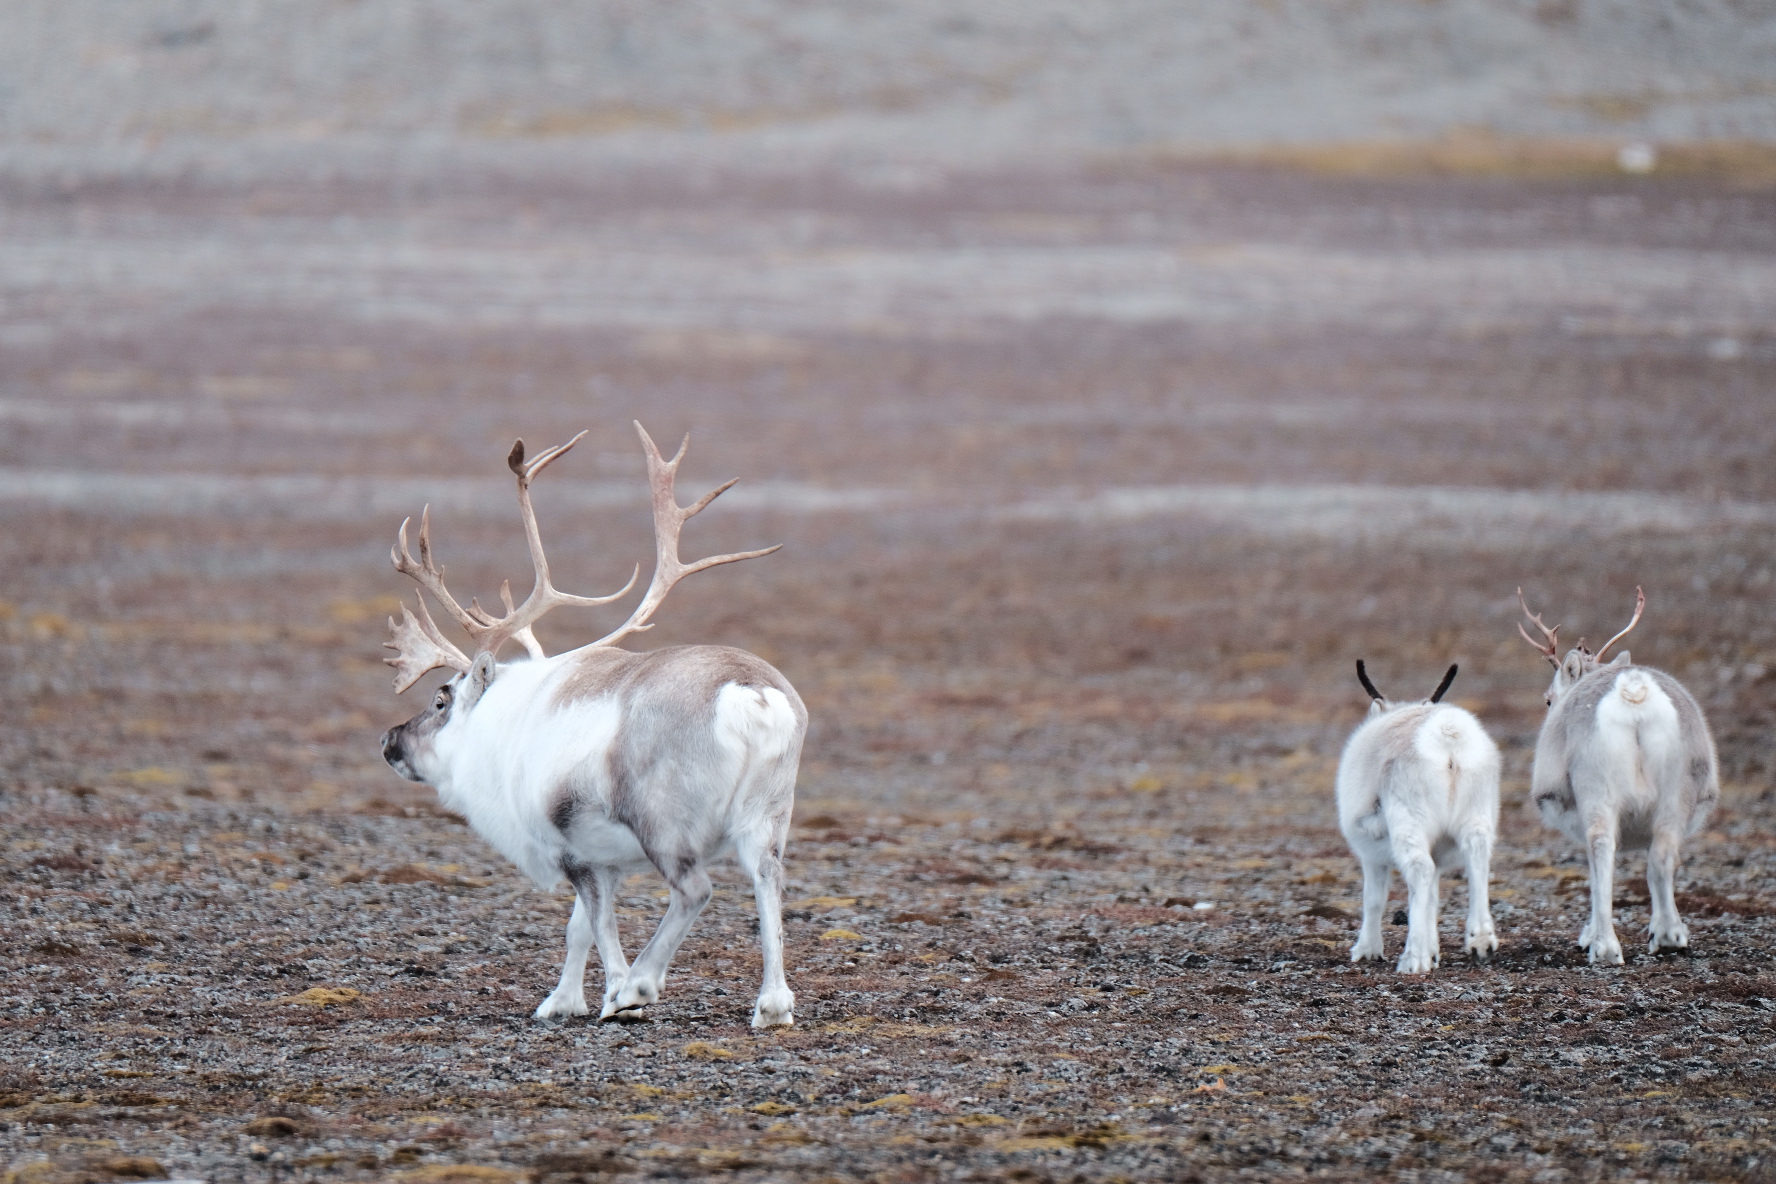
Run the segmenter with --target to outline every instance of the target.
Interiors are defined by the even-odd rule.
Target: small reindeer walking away
[[[531,481],[587,433],[527,461],[522,440],[508,456],[535,573],[533,591],[515,608],[509,584],[502,587],[503,616],[455,601],[431,555],[428,514],[422,515],[417,561],[409,550],[404,521],[391,559],[463,627],[475,644],[472,658],[443,637],[420,596],[419,611],[391,624],[397,694],[439,666],[456,670],[425,711],[383,735],[384,758],[403,777],[435,787],[443,804],[463,814],[478,833],[545,889],[566,876],[576,893],[560,983],[535,1011],[538,1018],[587,1014],[583,980],[588,953],[595,944],[606,975],[601,1019],[639,1010],[658,999],[670,961],[713,892],[705,864],[730,849],[754,884],[764,978],[751,1023],[756,1027],[792,1024],[794,998],[784,979],[781,918],[782,862],[807,716],[803,703],[785,677],[757,655],[721,646],[682,646],[635,654],[615,643],[650,628],[649,619],[678,580],[710,567],[768,554],[777,547],[681,563],[677,546],[682,525],[735,482],[730,481],[686,508],[675,502],[674,478],[689,441],[667,462],[638,422],[652,494],[657,566],[644,598],[623,626],[588,646],[548,658],[534,636],[534,623],[553,607],[603,605],[629,592],[637,576],[613,595],[580,598],[554,589],[530,498]],[[668,911],[633,965],[625,960],[615,916],[616,895],[625,874],[652,865],[671,888]],[[497,652],[509,641],[522,644],[530,660],[499,664]]]
[[[1364,868],[1363,907],[1360,934],[1352,949],[1352,961],[1383,958],[1382,918],[1387,901],[1391,869],[1398,868],[1408,889],[1408,935],[1396,968],[1399,973],[1429,973],[1439,962],[1439,873],[1465,858],[1469,897],[1464,949],[1482,961],[1499,946],[1489,905],[1490,856],[1497,832],[1500,766],[1498,749],[1471,712],[1440,701],[1459,671],[1453,664],[1429,700],[1393,704],[1376,690],[1359,659],[1357,677],[1371,698],[1369,715],[1348,740],[1337,773],[1336,796],[1341,830]]]
[[[1688,946],[1688,932],[1675,907],[1674,881],[1683,841],[1700,829],[1719,796],[1717,753],[1700,706],[1682,685],[1662,671],[1634,665],[1627,650],[1606,664],[1603,654],[1638,624],[1647,601],[1638,587],[1636,608],[1629,624],[1594,655],[1582,643],[1559,658],[1558,624],[1551,629],[1518,598],[1525,614],[1545,638],[1539,643],[1519,624],[1519,632],[1556,670],[1545,697],[1549,710],[1537,743],[1530,789],[1545,825],[1563,833],[1584,848],[1590,862],[1591,914],[1577,939],[1593,964],[1620,965],[1624,961],[1612,917],[1616,849],[1648,849],[1647,880],[1651,906],[1649,952]]]

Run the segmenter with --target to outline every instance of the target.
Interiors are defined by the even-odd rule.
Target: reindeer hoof
[[[793,1025],[793,1019],[794,994],[785,990],[761,995],[757,1001],[751,1023],[753,1028],[763,1028]]]
[[[1657,955],[1662,949],[1671,950],[1687,950],[1689,937],[1687,926],[1680,922],[1663,930],[1651,929],[1648,952]]]
[[[606,1004],[605,1014],[620,1014],[640,1010],[657,1001],[660,993],[658,985],[651,982],[632,980],[624,985],[612,1001]]]
[[[1493,929],[1487,929],[1468,936],[1465,947],[1466,952],[1476,961],[1483,963],[1489,961],[1500,945]]]
[[[1406,974],[1429,974],[1437,967],[1438,959],[1433,955],[1413,951],[1409,948],[1407,952],[1403,953],[1396,967],[1397,973]]]
[[[1588,961],[1593,965],[1616,966],[1623,965],[1624,959],[1620,945],[1612,933],[1607,938],[1592,942],[1588,950]]]
[[[541,1019],[559,1018],[586,1015],[590,1011],[582,992],[577,991],[565,993],[558,990],[544,1000],[535,1011],[534,1018]]]
[[[1371,940],[1360,939],[1351,947],[1351,959],[1353,963],[1368,960],[1382,960],[1384,956],[1383,945],[1379,938]]]

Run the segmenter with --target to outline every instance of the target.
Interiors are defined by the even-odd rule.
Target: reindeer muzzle
[[[388,729],[383,735],[381,742],[383,759],[402,777],[409,780],[415,779],[407,764],[401,726]]]

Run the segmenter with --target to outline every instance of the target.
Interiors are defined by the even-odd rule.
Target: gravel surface
[[[915,192],[862,188],[842,169],[783,180],[478,175],[420,194],[393,180],[55,182],[7,173],[0,272],[0,877],[0,1167],[15,1184],[178,1176],[230,1181],[806,1178],[1601,1180],[1768,1178],[1775,1021],[1775,474],[1769,280],[1776,211],[1770,192],[1659,178],[1342,180],[1259,168],[1120,164],[1112,169],[955,175]],[[451,582],[484,595],[528,569],[500,462],[510,444],[594,432],[536,491],[560,586],[604,589],[650,548],[628,418],[666,439],[695,427],[686,490],[745,479],[687,532],[687,554],[786,542],[772,558],[702,575],[674,593],[647,645],[719,641],[760,652],[794,680],[813,714],[789,863],[792,1032],[747,1029],[758,969],[745,897],[731,868],[644,1023],[532,1022],[558,970],[567,896],[534,891],[466,829],[380,764],[375,737],[413,708],[390,694],[378,644],[403,582],[385,566],[395,524],[429,498]],[[1517,584],[1573,636],[1615,631],[1642,583],[1650,602],[1632,651],[1695,690],[1720,739],[1725,797],[1679,873],[1693,951],[1593,971],[1572,945],[1585,899],[1582,863],[1523,802],[1546,669],[1514,634]],[[1464,886],[1447,881],[1443,968],[1424,979],[1348,964],[1359,875],[1333,824],[1332,767],[1365,702],[1350,669],[1359,656],[1389,694],[1424,693],[1457,660],[1455,699],[1478,713],[1505,749],[1505,810],[1493,884],[1503,949],[1488,967],[1455,959]],[[1094,274],[1109,292],[1158,257],[1185,261],[1152,283],[1170,311],[1124,316],[1081,287]],[[662,911],[657,880],[628,884],[621,922],[633,948]],[[1620,935],[1632,952],[1647,909],[1637,856],[1619,880]],[[551,651],[595,638],[606,618],[591,611],[544,624]],[[1025,259],[1026,315],[1001,315],[999,270]],[[633,309],[601,269],[625,250],[639,260]],[[555,253],[584,284],[552,292]],[[914,283],[939,246],[951,270]]]

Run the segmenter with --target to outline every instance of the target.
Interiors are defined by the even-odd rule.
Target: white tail
[[[473,658],[444,639],[423,603],[392,626],[398,692],[440,665],[457,670],[423,713],[384,734],[384,759],[404,777],[434,786],[444,804],[464,814],[476,831],[544,887],[567,877],[576,893],[561,981],[536,1012],[540,1018],[588,1013],[582,978],[594,945],[606,972],[601,1019],[638,1011],[659,998],[668,966],[712,892],[708,861],[731,849],[754,884],[765,973],[751,1022],[758,1027],[793,1023],[794,997],[785,983],[781,925],[782,865],[807,714],[792,685],[768,663],[744,650],[692,645],[639,654],[615,648],[614,641],[650,627],[649,620],[671,588],[687,574],[776,550],[715,556],[684,565],[677,556],[680,528],[733,482],[682,508],[675,500],[674,479],[686,445],[668,462],[637,423],[647,462],[656,530],[656,572],[642,603],[622,627],[593,645],[546,657],[531,627],[553,607],[606,604],[629,589],[604,597],[569,596],[554,589],[530,500],[530,481],[582,437],[545,452],[526,464],[521,440],[507,459],[518,480],[521,515],[535,570],[533,590],[522,606],[502,587],[503,615],[457,604],[431,556],[428,516],[422,516],[417,560],[408,550],[404,522],[392,559],[470,634]],[[625,875],[652,865],[671,888],[667,914],[632,966],[624,955],[616,923],[615,898]],[[523,644],[531,660],[500,666],[496,653],[509,640]]]

